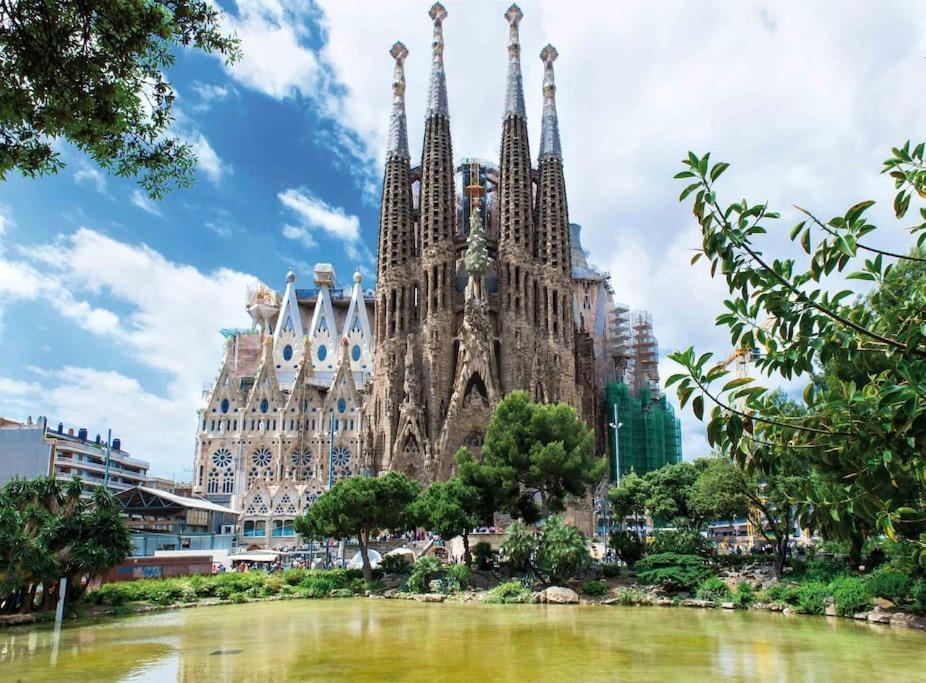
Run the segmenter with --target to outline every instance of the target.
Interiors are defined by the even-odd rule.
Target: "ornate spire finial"
[[[442,24],[447,15],[447,11],[442,4],[438,2],[431,7],[429,14],[433,22],[432,61],[432,68],[430,78],[426,116],[438,115],[449,116],[449,110],[443,59],[444,43],[442,29]]]
[[[558,52],[552,45],[548,44],[541,50],[540,57],[544,64],[543,97],[544,98],[539,159],[550,157],[562,158],[561,148],[555,99],[555,86],[553,64],[558,56]]]
[[[387,152],[387,156],[409,157],[407,128],[405,106],[405,88],[404,61],[408,54],[408,50],[402,42],[395,42],[390,50],[390,55],[395,59],[395,66],[393,82],[393,104],[390,122],[389,138]]]
[[[512,4],[504,15],[509,24],[509,36],[508,51],[509,61],[506,88],[505,112],[504,117],[514,115],[526,119],[520,59],[519,24],[524,14],[516,4]]]

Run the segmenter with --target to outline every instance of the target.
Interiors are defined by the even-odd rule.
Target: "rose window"
[[[272,455],[270,450],[265,448],[260,448],[253,453],[252,458],[253,463],[258,467],[265,467],[269,466],[272,460]]]
[[[212,456],[213,465],[219,468],[228,467],[232,461],[232,456],[231,452],[223,448],[216,451]]]

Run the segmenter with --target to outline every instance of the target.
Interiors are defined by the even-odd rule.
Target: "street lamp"
[[[619,440],[619,430],[623,425],[623,423],[618,421],[617,416],[617,406],[615,402],[614,409],[614,421],[607,424],[614,430],[614,447],[616,470],[616,477],[615,481],[619,484],[621,476],[620,467]]]

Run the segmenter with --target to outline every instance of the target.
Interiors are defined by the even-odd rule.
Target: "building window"
[[[224,414],[228,412],[230,404],[228,399],[227,398],[222,400],[221,405],[221,412]]]
[[[347,405],[346,401],[344,398],[340,398],[342,399],[339,399],[337,405],[339,414],[345,412]]]
[[[283,356],[284,360],[288,361],[292,359],[293,353],[293,349],[291,345],[287,344],[283,350]]]
[[[255,521],[249,520],[244,522],[244,530],[243,535],[246,537],[264,537],[266,534],[266,525],[265,521],[257,520]]]
[[[354,345],[351,352],[352,359],[355,361],[359,361],[361,357],[361,347],[358,345]]]
[[[261,400],[260,405],[260,409],[262,413],[267,413],[269,409],[269,404],[268,400],[265,398]]]
[[[231,452],[224,448],[222,448],[213,453],[212,458],[213,465],[220,468],[228,467],[232,461],[232,456]]]
[[[290,537],[295,536],[295,532],[292,520],[273,520],[272,533],[272,537]]]

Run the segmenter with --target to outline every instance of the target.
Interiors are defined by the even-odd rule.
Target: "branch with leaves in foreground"
[[[918,210],[923,221],[909,229],[917,239],[906,256],[871,246],[877,229],[866,216],[874,201],[861,201],[827,222],[808,214],[789,233],[804,254],[799,259],[767,257],[761,240],[780,217],[764,203],[751,204],[746,199],[724,205],[718,197],[717,182],[730,165],[690,153],[677,177],[688,182],[679,200],[693,199],[692,209],[701,229],[702,247],[692,260],[707,259],[712,277],[723,277],[730,293],[715,324],[728,329],[733,348],[757,352],[756,366],[763,374],[788,380],[807,377],[803,398],[808,410],[799,416],[784,411],[769,389],[751,378],[726,379],[728,369],[711,363],[712,354],[698,354],[691,348],[670,355],[684,370],[668,379],[667,386],[675,385],[683,408],[690,402],[697,418],[706,419],[709,444],[760,475],[788,453],[799,452],[809,467],[841,482],[845,501],[834,514],[857,515],[888,535],[915,540],[926,548],[926,395],[926,252],[926,207]],[[894,213],[899,220],[907,214],[914,198],[926,197],[926,172],[923,143],[911,149],[909,143],[894,150],[884,169],[895,181]],[[863,297],[847,288],[831,291],[827,283],[834,276],[871,283],[872,290]]]

